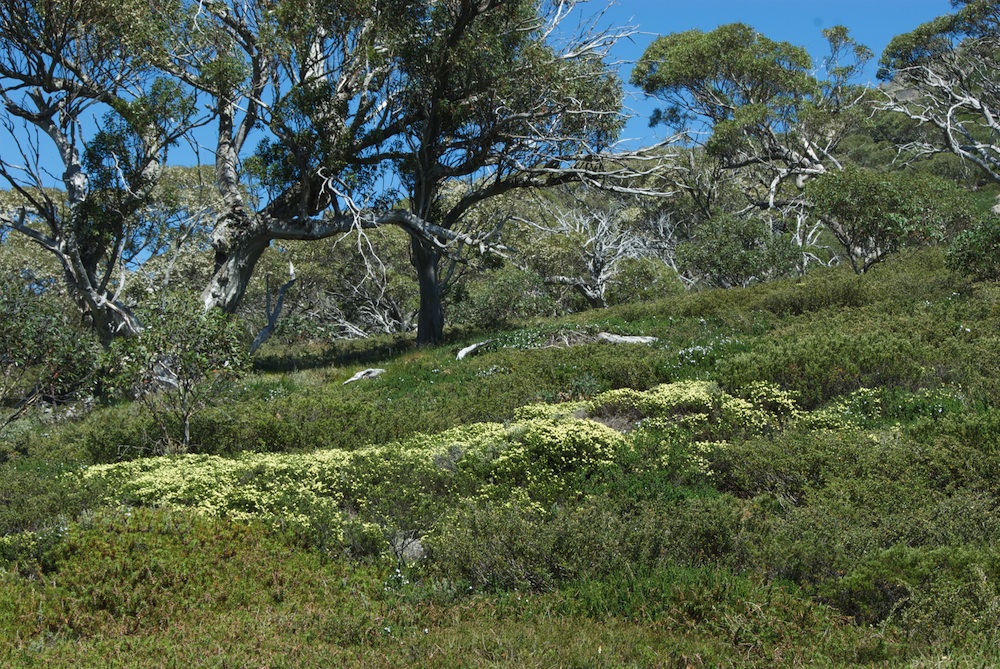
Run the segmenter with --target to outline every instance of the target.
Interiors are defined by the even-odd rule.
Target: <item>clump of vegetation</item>
[[[1,274],[0,279],[0,343],[0,433],[33,407],[69,402],[92,381],[97,367],[98,347],[96,341],[68,317],[61,303],[45,295],[46,287],[12,274]]]
[[[1000,265],[997,260],[1000,255],[1000,217],[994,215],[984,218],[975,225],[963,231],[953,239],[948,250],[948,264],[953,270],[965,273],[978,280],[993,281],[1000,279]]]
[[[200,304],[181,296],[172,295],[165,298],[160,307],[142,314],[143,328],[137,336],[115,341],[105,358],[109,364],[105,379],[111,391],[122,396],[139,399],[148,409],[162,436],[156,452],[185,452],[191,446],[191,420],[247,369],[249,363],[242,334],[238,325],[219,312],[206,312]]]

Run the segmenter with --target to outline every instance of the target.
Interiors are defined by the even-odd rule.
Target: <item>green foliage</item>
[[[532,506],[509,504],[494,504],[486,502],[461,508],[449,518],[445,526],[446,530],[436,535],[428,542],[438,566],[444,573],[461,577],[475,588],[510,589],[526,588],[540,590],[551,587],[550,561],[552,554],[551,537],[540,540],[537,523],[532,521],[544,515]]]
[[[757,383],[744,394],[753,401],[729,396],[710,383],[687,382],[659,387],[645,393],[626,389],[601,394],[589,404],[576,403],[559,410],[519,412],[520,420],[511,424],[479,423],[433,435],[418,435],[401,442],[363,447],[352,451],[326,450],[299,455],[248,453],[234,459],[202,455],[177,458],[148,458],[92,467],[81,473],[81,480],[106,492],[106,502],[195,510],[205,514],[243,520],[260,519],[281,526],[291,526],[328,550],[355,554],[372,552],[371,536],[382,535],[382,553],[404,536],[410,541],[444,531],[442,515],[475,499],[502,506],[521,504],[538,511],[576,501],[629,461],[636,449],[652,449],[637,472],[649,467],[666,469],[679,480],[694,481],[709,475],[706,454],[711,447],[725,447],[721,440],[773,430],[796,413],[794,401],[776,388]],[[601,423],[578,417],[588,410],[603,422],[615,424],[622,414],[646,418],[639,429],[626,436]],[[672,424],[682,430],[670,434]]]
[[[492,595],[464,594],[454,581],[423,579],[390,567],[324,560],[265,528],[203,519],[183,513],[137,509],[96,514],[69,528],[64,546],[52,551],[51,567],[40,580],[28,574],[4,574],[0,597],[0,660],[7,666],[159,666],[165,663],[204,664],[207,647],[219,663],[294,664],[299,667],[328,667],[331,656],[343,667],[440,666],[495,667],[500,657],[504,664],[538,668],[560,664],[628,666],[648,666],[665,660],[678,665],[690,659],[719,664],[738,655],[743,667],[795,666],[824,659],[834,666],[904,659],[900,642],[889,634],[876,637],[791,590],[711,568],[663,568],[572,582],[546,594],[500,592]],[[576,522],[583,529],[586,514]]]
[[[14,420],[39,401],[64,402],[70,399],[87,384],[95,370],[98,354],[96,342],[79,328],[57,299],[47,294],[44,287],[34,286],[21,277],[8,274],[0,277],[0,348],[0,434]]]
[[[978,280],[997,281],[1000,277],[1000,217],[990,216],[981,220],[978,224],[964,231],[955,237],[948,249],[947,263],[950,268]]]
[[[126,396],[137,396],[146,405],[162,433],[161,449],[166,452],[186,451],[191,443],[191,418],[218,395],[221,389],[244,372],[248,363],[244,349],[243,337],[237,325],[220,311],[206,312],[201,305],[187,296],[168,295],[158,309],[152,309],[143,315],[145,322],[143,331],[137,336],[116,342],[106,355],[107,365],[106,380],[111,391]]]
[[[889,83],[892,107],[918,121],[929,130],[928,140],[904,146],[918,155],[945,151],[957,156],[964,164],[976,167],[983,177],[996,182],[1000,176],[992,159],[997,146],[992,126],[998,99],[989,73],[997,68],[997,38],[1000,27],[1000,9],[995,0],[954,0],[951,4],[957,11],[934,19],[892,39],[882,55],[878,77]]]
[[[880,60],[879,78],[888,81],[901,72],[915,66],[931,64],[954,49],[963,37],[989,37],[995,34],[998,17],[996,3],[992,0],[954,0],[951,4],[960,11],[939,17],[922,25],[910,32],[896,36],[887,47]],[[978,50],[973,50],[970,55],[979,56]]]
[[[278,287],[288,280],[290,262],[294,267],[296,281],[286,293],[284,304],[272,341],[300,347],[308,343],[330,344],[341,339],[404,332],[410,329],[418,307],[417,289],[410,276],[409,235],[398,229],[379,229],[363,233],[353,232],[327,242],[284,242],[267,250],[260,260],[256,274],[249,284],[239,314],[242,320],[259,329],[266,324],[268,299],[273,300]]]
[[[673,565],[708,565],[731,550],[738,527],[737,509],[728,498],[695,498],[684,502],[645,506],[621,515],[601,497],[592,497],[571,508],[560,507],[546,514],[535,505],[514,500],[501,504],[486,501],[470,502],[458,508],[448,519],[441,531],[428,538],[432,573],[460,578],[476,589],[551,589],[561,582],[606,578],[628,572],[641,572]]]
[[[335,652],[347,667],[440,662],[445,666],[517,662],[646,665],[696,655],[705,663],[757,666],[920,664],[946,653],[960,663],[995,664],[1000,534],[1000,414],[992,408],[990,379],[1000,375],[994,332],[1000,292],[947,273],[940,249],[900,254],[860,277],[845,268],[735,291],[709,291],[624,307],[496,336],[492,346],[459,362],[453,356],[466,341],[435,349],[393,345],[389,340],[349,344],[323,357],[353,365],[251,376],[232,385],[192,420],[192,455],[144,458],[79,468],[89,449],[111,460],[112,444],[154,443],[157,427],[140,403],[115,405],[43,434],[19,433],[0,468],[0,505],[0,661],[18,667],[33,662],[98,664],[110,649],[131,661],[142,651],[188,660],[193,649],[222,646],[236,664],[251,656],[321,666]],[[596,331],[659,336],[655,346],[580,344]],[[342,386],[360,360],[388,369],[376,380]],[[632,642],[659,650],[630,655]]]
[[[758,218],[729,215],[720,215],[698,225],[690,240],[679,244],[677,250],[677,261],[682,271],[701,279],[709,286],[725,288],[743,286],[789,275],[795,268],[799,253],[789,236],[774,232],[768,223]]]
[[[658,259],[624,260],[617,275],[609,282],[606,298],[609,305],[616,305],[632,303],[642,303],[682,293],[685,285],[679,280],[678,274],[665,263]]]
[[[969,226],[977,217],[971,204],[959,188],[940,179],[923,174],[884,173],[849,166],[843,170],[827,174],[808,185],[807,192],[819,215],[844,248],[853,267],[859,274],[904,246],[932,243],[946,239]]]
[[[508,263],[497,270],[485,273],[480,277],[467,281],[453,296],[449,296],[451,320],[455,323],[486,329],[501,327],[536,317],[550,315],[556,310],[556,303],[548,294],[540,278],[535,274],[518,269]]]
[[[768,39],[747,25],[737,23],[723,26],[708,33],[692,30],[658,38],[643,55],[632,74],[632,83],[641,86],[648,95],[654,95],[673,103],[654,117],[653,121],[663,121],[675,127],[694,120],[681,100],[684,93],[691,93],[705,114],[714,122],[723,124],[722,133],[726,134],[727,122],[735,129],[754,124],[763,118],[764,105],[773,105],[779,116],[786,114],[796,98],[811,90],[815,82],[809,74],[811,59],[804,49]],[[741,120],[733,119],[733,110],[757,110],[757,114],[741,111]]]
[[[651,124],[663,123],[687,135],[688,140],[718,163],[710,186],[681,176],[678,185],[694,198],[703,218],[714,218],[724,211],[714,211],[716,182],[723,181],[745,196],[752,205],[772,210],[802,207],[800,188],[807,179],[841,165],[835,156],[842,139],[868,124],[872,99],[849,83],[873,54],[865,47],[855,42],[841,25],[823,31],[832,51],[824,63],[827,79],[819,79],[807,50],[789,43],[772,41],[746,24],[733,23],[706,32],[691,30],[660,37],[648,47],[632,72],[632,82],[667,105],[652,115]]]
[[[84,509],[89,502],[81,490],[58,477],[74,469],[69,463],[48,462],[20,454],[11,460],[0,464],[0,537],[10,535],[0,566],[6,561],[15,561],[21,547],[34,551],[39,537],[43,537],[41,543],[58,539],[58,534],[52,534],[52,528],[63,525],[77,513]],[[22,538],[17,538],[18,533],[31,533]]]
[[[941,642],[943,630],[960,628],[973,633],[995,636],[1000,613],[1000,589],[997,585],[1000,574],[1000,556],[991,551],[950,547],[927,549],[898,545],[870,556],[843,576],[820,590],[826,598],[863,624],[876,624],[892,616],[900,616],[901,625],[908,633],[921,636],[928,642]],[[963,609],[970,604],[975,612]]]
[[[69,529],[65,540],[51,552],[51,572],[43,587],[31,587],[31,582],[4,575],[5,587],[0,606],[5,653],[20,647],[23,660],[45,649],[30,649],[18,639],[42,636],[58,647],[66,642],[94,645],[99,654],[103,639],[128,638],[150,645],[149,637],[164,634],[163,621],[172,618],[175,637],[163,650],[175,654],[189,635],[201,636],[200,624],[227,618],[232,624],[261,626],[254,636],[273,625],[280,625],[270,642],[279,645],[287,632],[311,618],[301,613],[298,622],[280,622],[286,613],[301,608],[328,607],[335,601],[346,603],[363,592],[370,606],[357,605],[352,614],[342,611],[324,627],[328,644],[355,643],[367,638],[377,638],[382,627],[399,625],[408,616],[394,617],[389,601],[381,601],[379,575],[355,572],[356,580],[350,588],[339,586],[338,568],[322,564],[316,555],[295,550],[289,542],[252,526],[204,520],[187,513],[139,510],[96,513]],[[257,620],[246,611],[267,611],[268,621]],[[373,597],[381,613],[372,619],[370,604]],[[322,582],[330,584],[329,589],[316,585]]]
[[[815,588],[816,593],[865,624],[895,625],[922,643],[940,643],[947,634],[985,642],[997,607],[995,546],[1000,529],[994,515],[998,453],[996,439],[983,433],[996,418],[994,412],[971,414],[966,405],[942,405],[926,414],[927,397],[922,394],[878,398],[868,391],[839,404],[840,423],[819,428],[807,420],[779,437],[734,444],[713,459],[720,487],[749,501],[744,530],[757,537],[734,554],[739,562]],[[909,416],[906,423],[891,425],[889,420]]]
[[[759,380],[771,381],[794,392],[804,407],[813,408],[837,396],[847,394],[866,386],[886,385],[914,389],[935,380],[930,370],[921,365],[919,361],[934,357],[934,353],[928,345],[874,332],[855,335],[842,335],[832,332],[792,338],[776,338],[730,357],[717,365],[719,378],[727,385],[736,386]]]

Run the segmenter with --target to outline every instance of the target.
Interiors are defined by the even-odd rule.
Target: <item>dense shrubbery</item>
[[[994,281],[1000,279],[1000,216],[993,215],[982,219],[977,225],[962,232],[953,239],[948,252],[948,264],[953,270],[965,273],[978,280]]]
[[[905,247],[938,243],[951,238],[974,223],[977,213],[966,193],[953,183],[925,173],[913,172],[897,173],[849,166],[842,170],[833,171],[809,183],[807,191],[818,214],[843,247],[851,265],[860,273]]]
[[[191,419],[244,372],[249,363],[239,327],[221,312],[206,312],[201,304],[184,296],[165,296],[163,303],[143,314],[144,328],[137,336],[115,341],[108,353],[105,380],[111,390],[121,396],[139,399],[147,408],[161,435],[155,449],[162,452],[186,451],[191,445]]]
[[[45,287],[32,284],[21,277],[12,275],[0,275],[0,399],[0,431],[33,404],[41,402],[66,402],[91,379],[97,366],[98,344],[70,318],[57,300],[43,294]]]
[[[360,358],[356,343],[320,358],[377,362],[388,370],[376,380],[342,386],[357,366],[251,376],[228,386],[215,403],[192,416],[189,454],[152,458],[160,430],[140,402],[99,409],[78,424],[53,425],[50,438],[31,432],[5,442],[9,460],[0,464],[0,498],[21,502],[2,506],[0,629],[23,665],[29,639],[53,633],[52,652],[100,652],[102,635],[124,633],[136,643],[160,644],[148,621],[173,603],[182,625],[204,615],[231,622],[245,603],[313,602],[277,557],[322,580],[364,590],[381,618],[377,623],[340,603],[343,623],[290,616],[317,638],[333,638],[369,652],[404,634],[419,649],[425,626],[433,638],[457,610],[491,611],[484,628],[504,627],[525,613],[573,621],[566,634],[594,639],[587,626],[609,619],[634,640],[651,628],[718,665],[739,654],[748,666],[774,666],[808,657],[845,665],[912,662],[941,653],[993,663],[1000,606],[1000,415],[993,408],[1000,370],[996,354],[997,291],[947,273],[940,252],[924,250],[857,277],[846,268],[750,289],[674,297],[640,309],[629,305],[544,326],[496,334],[490,347],[460,362],[453,357],[463,341],[436,350],[399,347],[387,357]],[[606,330],[659,337],[651,346],[592,344],[593,333]],[[210,615],[183,605],[194,583],[214,602]],[[269,567],[232,576],[225,560],[247,558]],[[107,597],[113,582],[142,594],[117,604]],[[225,602],[213,579],[236,579]],[[148,567],[152,575],[139,585],[132,576]]]
[[[548,316],[559,310],[555,300],[548,293],[539,276],[506,264],[499,268],[464,282],[454,293],[450,301],[449,317],[454,323],[481,328],[494,328],[540,316]]]
[[[696,230],[691,239],[679,245],[677,251],[677,262],[688,274],[703,280],[706,285],[717,287],[738,287],[786,276],[794,271],[800,252],[788,235],[774,232],[767,222],[761,219],[722,215],[702,223]]]

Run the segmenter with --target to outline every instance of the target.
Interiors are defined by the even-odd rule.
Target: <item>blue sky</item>
[[[817,63],[827,53],[820,30],[837,25],[845,25],[860,43],[867,45],[876,54],[867,76],[874,81],[876,61],[893,36],[910,31],[922,23],[951,11],[949,0],[619,0],[606,17],[618,25],[629,23],[637,26],[643,34],[637,35],[631,43],[621,43],[613,54],[616,59],[630,61],[639,58],[647,46],[658,36],[696,28],[706,31],[727,23],[740,22],[750,25],[769,38],[806,47]],[[662,138],[664,129],[649,129],[647,118],[657,104],[637,93],[626,103],[642,117],[633,119],[626,128],[624,137],[637,140],[637,145],[648,145]],[[581,8],[585,12],[595,11],[603,0],[592,0]],[[627,81],[631,66],[623,65],[622,76]]]

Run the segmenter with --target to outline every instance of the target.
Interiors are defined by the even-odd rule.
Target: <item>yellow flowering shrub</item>
[[[615,449],[623,444],[624,439],[618,432],[602,424],[589,420],[546,421],[538,420],[528,422],[520,440],[535,463],[545,467],[556,473],[586,470],[612,461]]]
[[[793,392],[782,390],[776,383],[756,381],[745,385],[739,389],[738,395],[749,402],[754,406],[765,411],[779,421],[786,421],[795,420],[803,414],[795,398],[797,394]]]
[[[613,463],[616,450],[625,444],[625,438],[613,429],[594,421],[581,419],[551,420],[539,419],[513,425],[509,432],[513,442],[494,461],[490,476],[498,482],[513,486],[525,486],[532,499],[554,501],[572,492],[572,487],[602,467]]]
[[[530,404],[515,409],[514,416],[515,422],[519,422],[537,419],[558,419],[574,417],[580,417],[585,414],[590,403],[586,401],[575,401],[555,404],[541,403]]]
[[[512,423],[477,423],[453,428],[437,434],[418,434],[405,440],[344,451],[324,450],[301,454],[247,453],[231,458],[203,454],[153,458],[89,467],[79,476],[103,485],[107,503],[192,509],[199,513],[241,520],[259,519],[309,530],[370,552],[380,536],[383,545],[432,531],[458,504],[477,499],[500,505],[518,495],[541,508],[585,494],[587,482],[609,467],[621,467],[622,458],[644,458],[644,467],[667,470],[680,481],[701,481],[710,476],[711,454],[732,439],[767,431],[800,414],[791,396],[768,384],[749,385],[738,397],[723,391],[717,384],[700,380],[661,385],[646,391],[623,389],[603,393],[591,401],[521,407]],[[628,416],[633,428],[624,434],[600,419]]]
[[[839,430],[863,427],[871,421],[880,418],[882,411],[882,401],[877,390],[866,388],[861,388],[848,395],[837,398],[826,406],[802,416],[800,422],[801,426],[813,429]]]
[[[683,381],[658,386],[646,391],[630,389],[617,389],[600,394],[590,401],[587,408],[590,415],[603,418],[618,416],[631,417],[634,425],[657,429],[665,429],[674,426],[685,428],[704,439],[728,438],[734,435],[757,434],[775,428],[798,415],[798,409],[792,396],[771,384],[760,383],[748,385],[742,393],[746,397],[737,397],[724,392],[716,383],[707,381]]]
[[[516,486],[525,486],[529,497],[538,495],[548,501],[568,488],[563,479],[589,475],[595,468],[613,462],[615,449],[625,441],[619,433],[594,421],[570,419],[528,419],[507,426],[497,423],[480,423],[459,427],[434,435],[417,435],[401,442],[369,446],[352,451],[326,450],[303,454],[246,453],[234,458],[206,455],[159,457],[91,467],[79,474],[87,481],[104,483],[108,503],[192,509],[199,513],[241,520],[257,518],[309,528],[314,517],[380,525],[388,532],[424,532],[432,527],[444,507],[476,496],[492,484],[491,497],[499,500]]]
[[[644,417],[663,416],[670,414],[680,415],[687,413],[706,412],[718,403],[718,399],[722,392],[714,382],[702,381],[683,381],[678,383],[663,384],[647,391],[640,391],[629,388],[616,389],[599,394],[591,400],[589,408],[591,412],[602,411],[636,412]]]

